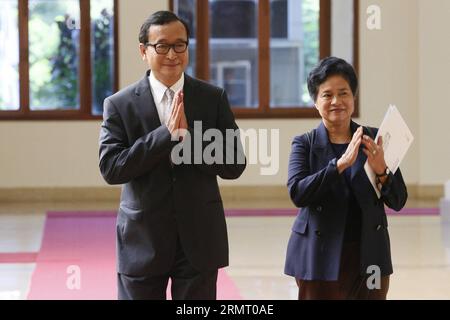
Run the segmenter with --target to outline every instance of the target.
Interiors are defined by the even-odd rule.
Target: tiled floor
[[[389,216],[389,226],[394,267],[394,273],[391,278],[388,299],[450,299],[450,225],[442,224],[439,216],[420,217]],[[284,256],[292,222],[295,217],[232,217],[227,219],[228,224],[230,248],[230,266],[226,270],[236,284],[245,299],[296,299],[297,289],[293,279],[283,275]],[[117,203],[33,203],[31,204],[0,204],[0,253],[17,252],[34,252],[39,250],[46,210],[115,210]],[[33,263],[17,264],[0,263],[0,299],[25,299],[34,265]],[[265,203],[255,202],[224,203],[229,208],[283,208],[290,207],[289,203],[275,202]],[[438,207],[439,203],[410,201],[408,207]]]

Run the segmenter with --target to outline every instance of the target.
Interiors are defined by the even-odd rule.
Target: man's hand
[[[172,105],[172,111],[167,123],[168,129],[172,137],[172,140],[177,140],[180,138],[182,139],[186,133],[187,125],[187,121],[184,110],[184,96],[182,91],[180,89],[175,95]]]
[[[185,114],[184,107],[184,95],[181,91],[180,93],[180,97],[179,98],[181,102],[180,105],[180,114],[179,131],[179,139],[182,140],[186,134],[188,127],[187,119]]]

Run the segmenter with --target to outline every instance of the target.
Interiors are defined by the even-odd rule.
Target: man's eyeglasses
[[[184,53],[186,50],[188,46],[188,42],[178,42],[174,44],[156,43],[157,44],[146,43],[145,46],[150,46],[154,48],[157,54],[159,54],[164,55],[168,53],[171,48],[177,53]]]

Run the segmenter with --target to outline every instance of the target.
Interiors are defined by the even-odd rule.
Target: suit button
[[[323,211],[322,210],[322,206],[317,206],[316,210],[319,212]]]
[[[172,181],[175,182],[176,182],[176,177],[174,176],[172,176]]]
[[[321,232],[318,230],[316,230],[315,233],[319,238],[321,236]]]
[[[380,230],[382,226],[381,225],[377,225],[376,227],[376,231],[379,231]]]

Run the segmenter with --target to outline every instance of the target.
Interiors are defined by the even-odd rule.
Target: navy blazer
[[[289,163],[287,187],[293,203],[300,209],[294,223],[288,244],[285,268],[285,273],[298,279],[334,281],[338,279],[341,254],[343,244],[349,192],[352,192],[347,185],[344,175],[338,173],[336,164],[337,160],[330,143],[327,130],[322,122],[317,128],[306,134],[294,138]],[[373,265],[380,266],[381,275],[388,275],[392,273],[392,267],[388,226],[384,204],[397,211],[403,207],[407,199],[407,191],[399,168],[395,174],[390,174],[387,181],[382,188],[379,200],[363,168],[367,158],[363,151],[362,143],[356,160],[351,169],[351,185],[362,212],[360,248],[360,258],[361,274],[367,275],[367,267]],[[364,134],[375,137],[377,129],[364,127]],[[351,120],[351,132],[355,132],[359,125]]]
[[[245,163],[219,164],[209,165],[205,163],[173,165],[170,160],[170,153],[176,142],[171,141],[171,136],[166,126],[161,124],[150,88],[148,72],[141,80],[134,84],[105,99],[103,119],[100,134],[100,172],[108,184],[123,184],[117,221],[117,268],[119,273],[135,276],[166,274],[174,262],[178,238],[189,261],[197,270],[212,270],[228,265],[228,247],[227,232],[222,201],[217,181],[217,176],[227,179],[234,179],[239,177],[245,169]],[[184,102],[186,118],[190,128],[194,128],[194,121],[201,121],[203,131],[213,128],[220,130],[225,138],[226,129],[238,129],[224,90],[185,75],[184,91]],[[232,152],[236,155],[243,151],[239,139],[235,137],[233,142],[226,140],[223,146],[226,158],[231,155],[225,152]]]

